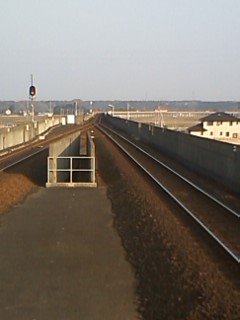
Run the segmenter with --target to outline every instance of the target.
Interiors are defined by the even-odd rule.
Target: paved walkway
[[[135,310],[134,277],[130,265],[126,262],[123,249],[118,236],[112,225],[111,205],[106,196],[105,188],[90,189],[60,188],[40,188],[37,192],[31,195],[21,204],[0,218],[1,222],[0,235],[0,319],[9,320],[114,320],[134,320],[139,318]]]

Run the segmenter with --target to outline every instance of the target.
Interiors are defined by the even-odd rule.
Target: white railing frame
[[[70,183],[73,183],[72,179],[73,173],[74,172],[92,172],[91,179],[92,177],[92,181],[90,182],[95,182],[95,157],[91,156],[62,156],[58,157],[50,156],[48,158],[48,169],[47,167],[48,173],[48,183],[52,183],[50,181],[50,172],[56,173],[57,172],[70,172]],[[73,159],[80,159],[78,160],[87,159],[91,159],[91,169],[73,169],[72,165],[73,161]],[[56,160],[59,159],[69,159],[70,161],[70,168],[50,168],[50,160]]]

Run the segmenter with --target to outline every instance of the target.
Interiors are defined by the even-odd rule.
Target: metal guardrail
[[[81,177],[78,177],[78,181],[74,181],[73,177],[74,173],[80,172],[82,173],[86,173],[90,172],[90,179],[89,183],[96,183],[95,170],[95,157],[91,156],[58,156],[60,157],[49,156],[48,159],[47,172],[48,180],[47,184],[53,184],[57,185],[59,183],[74,184],[78,184],[82,182],[85,184],[88,182],[84,181],[81,181]],[[83,160],[90,160],[87,163],[87,167],[81,168]]]

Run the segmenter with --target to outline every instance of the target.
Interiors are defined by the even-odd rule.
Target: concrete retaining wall
[[[38,136],[45,132],[50,128],[57,125],[61,124],[61,117],[50,117],[52,118],[48,118],[35,122],[31,122],[8,128],[2,128],[0,131],[0,151],[20,145],[30,141],[34,139]]]
[[[53,183],[69,181],[70,179],[69,177],[70,173],[65,171],[54,171],[56,169],[61,169],[70,168],[69,159],[70,158],[62,159],[55,159],[58,157],[79,156],[80,152],[80,132],[76,132],[63,138],[56,142],[50,144],[49,149],[49,157],[54,157],[53,159],[49,158],[49,166],[53,171],[49,171],[49,175],[48,180],[49,183]]]
[[[46,184],[47,187],[79,187],[97,187],[95,176],[95,145],[89,132],[86,136],[80,136],[80,131],[67,136],[56,142],[51,144],[49,148],[48,167],[48,180]],[[84,149],[81,145],[85,145]],[[83,152],[83,148],[84,150],[84,155]]]
[[[190,169],[209,177],[238,193],[240,193],[240,145],[235,145],[218,141],[205,138],[197,137],[191,135],[157,127],[151,125],[138,123],[136,122],[113,117],[106,115],[104,119],[109,124],[121,130],[136,139],[139,139],[145,143],[153,146],[158,150],[169,155],[178,161],[189,167]]]
[[[88,132],[87,135],[87,156],[92,158],[88,160],[88,168],[91,168],[93,171],[90,172],[90,181],[94,183],[95,183],[96,179],[95,174],[95,145],[92,139],[90,132]]]

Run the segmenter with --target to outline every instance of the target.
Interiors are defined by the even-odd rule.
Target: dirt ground
[[[179,319],[193,320],[218,319],[225,319],[229,320],[240,319],[240,297],[239,282],[235,282],[218,267],[217,262],[213,260],[189,229],[178,216],[174,214],[174,208],[165,202],[161,198],[142,176],[131,165],[123,156],[103,138],[96,134],[97,165],[97,175],[99,185],[103,184],[108,187],[108,196],[111,200],[114,223],[126,252],[126,258],[132,265],[137,283],[136,292],[138,300],[138,308],[144,320]],[[0,213],[6,213],[9,208],[23,200],[26,195],[40,185],[44,185],[43,178],[46,174],[45,162],[41,159],[36,163],[27,166],[24,173],[12,172],[0,176]]]

